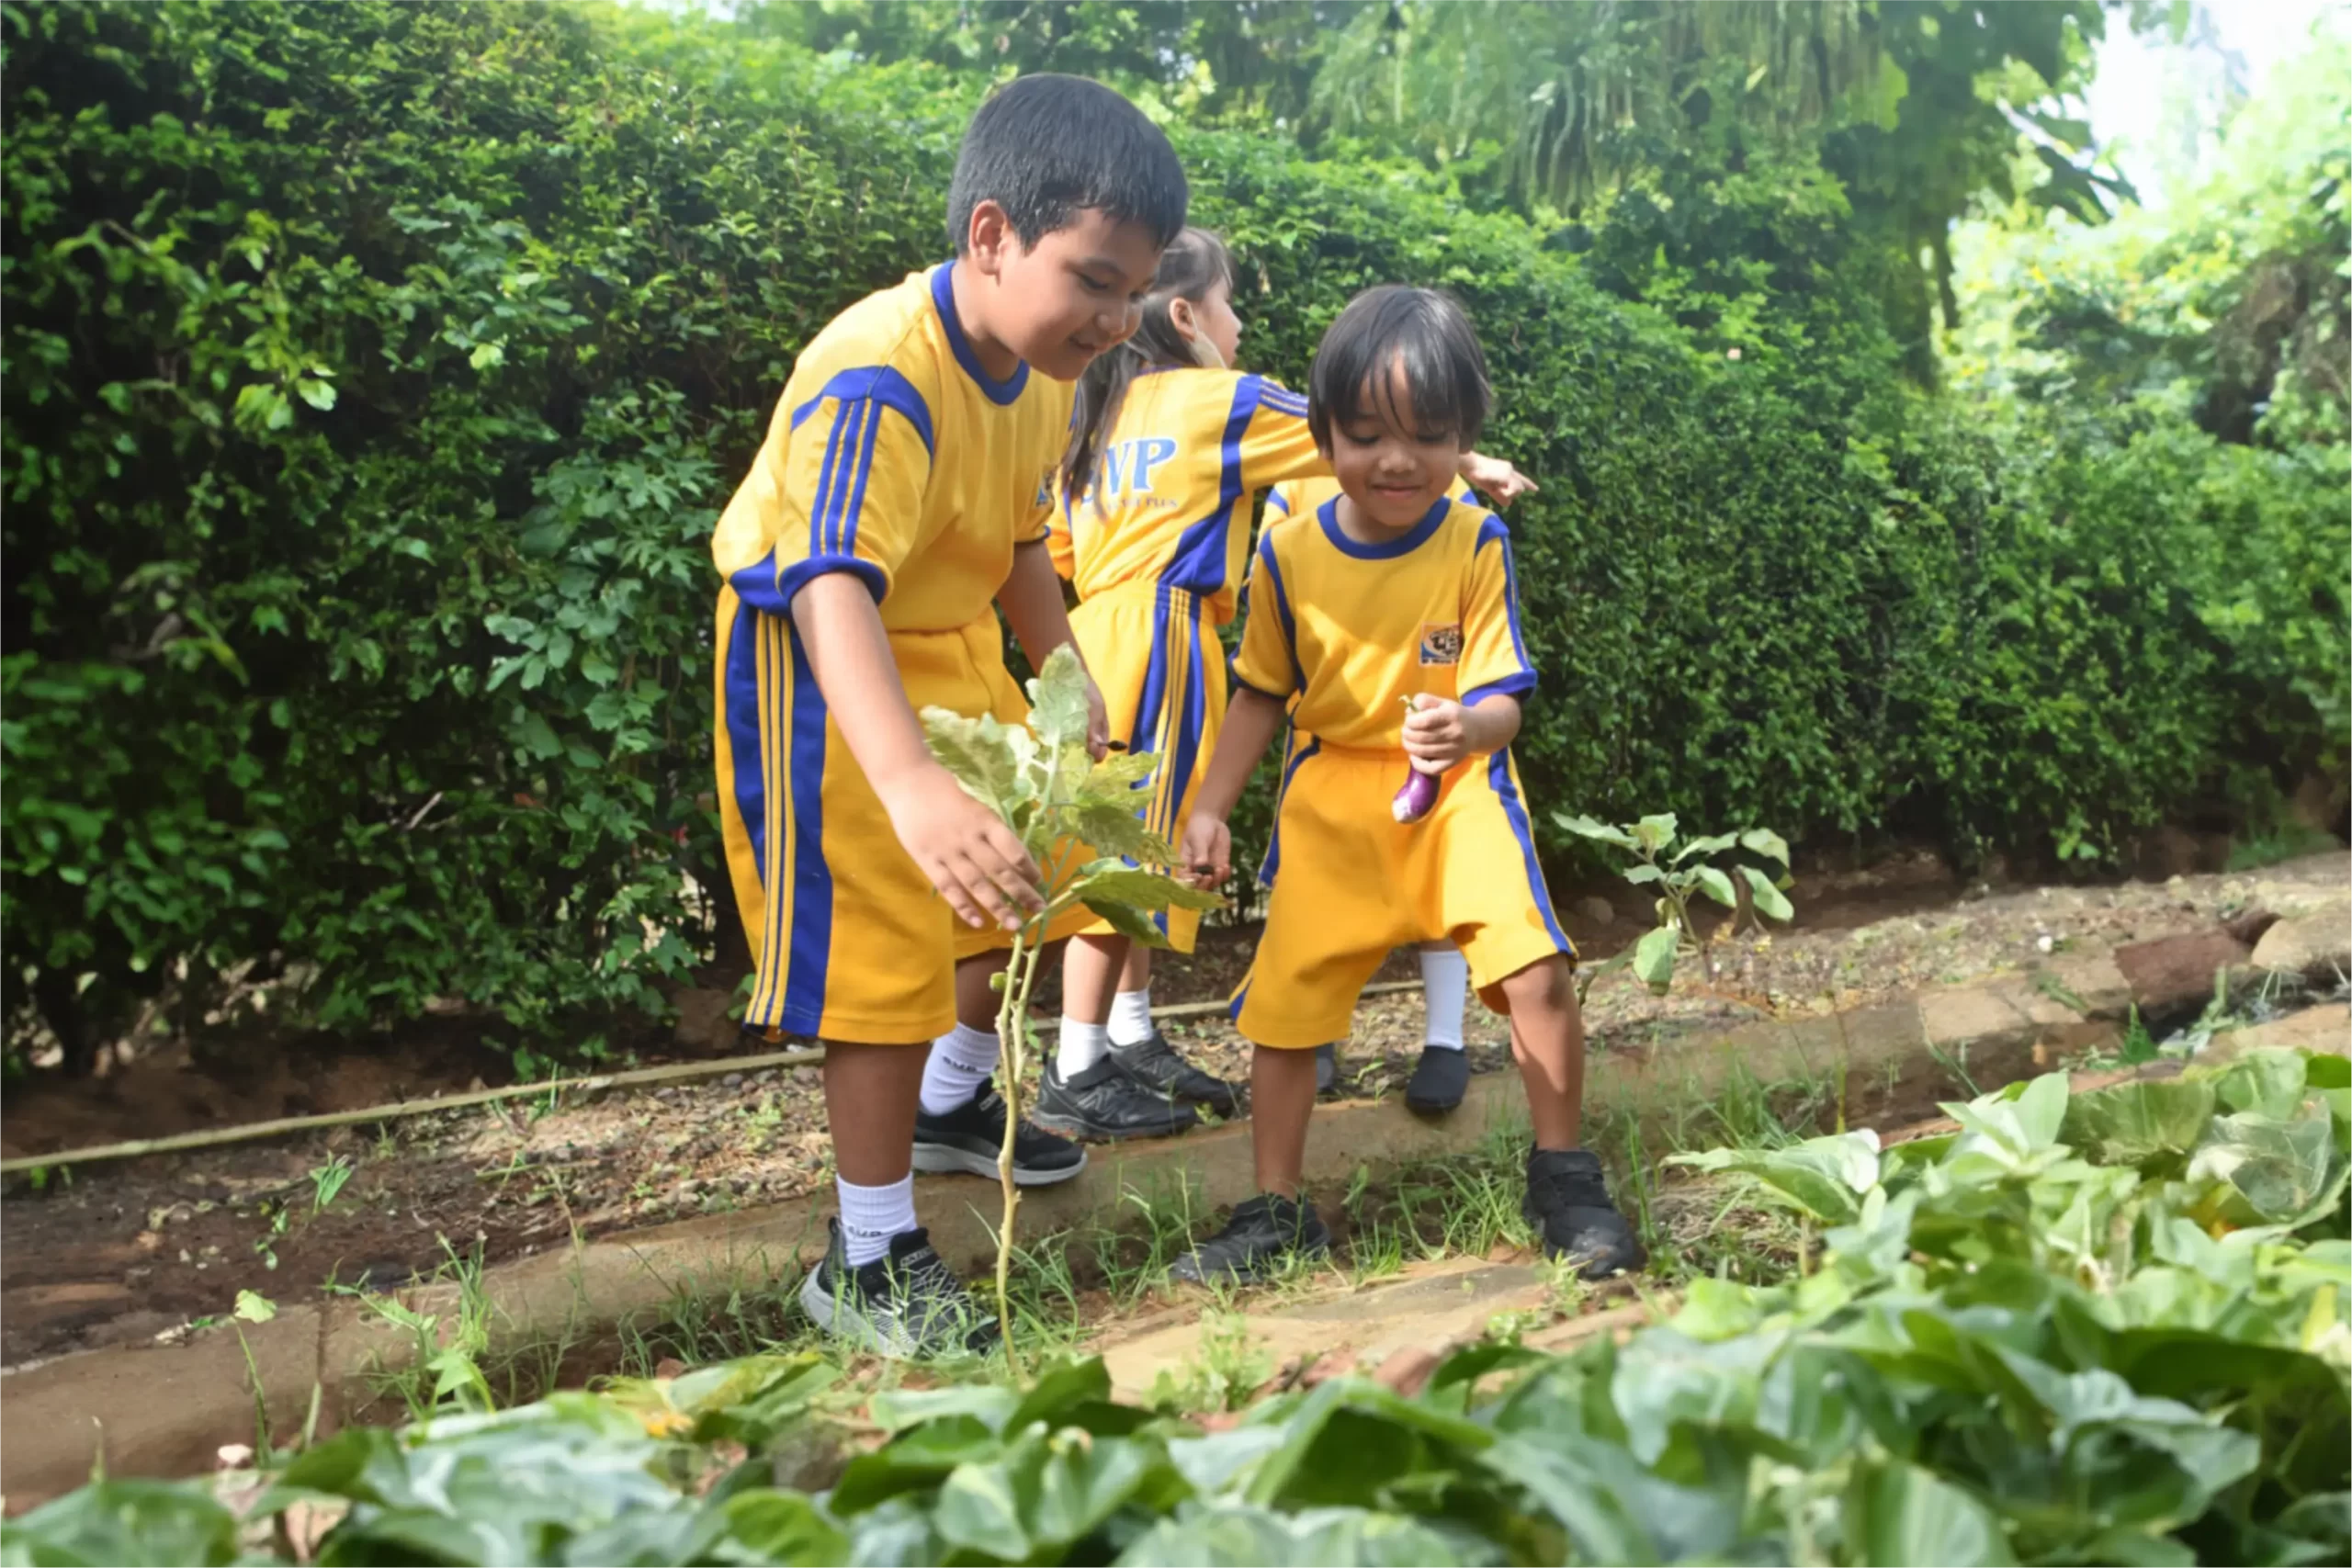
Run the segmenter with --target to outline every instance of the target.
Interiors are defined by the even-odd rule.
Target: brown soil
[[[293,1302],[332,1282],[385,1287],[466,1253],[494,1262],[563,1242],[574,1227],[590,1235],[781,1200],[821,1185],[831,1170],[813,1067],[724,1074],[695,1084],[550,1104],[523,1100],[284,1140],[52,1171],[40,1186],[17,1178],[0,1204],[0,1363],[148,1338],[229,1311],[242,1288]],[[1586,1006],[1596,1050],[1645,1049],[1773,1010],[1787,1014],[1860,1005],[1898,992],[2017,967],[2069,944],[2112,944],[2211,924],[2255,902],[2286,914],[2342,893],[2347,863],[2335,853],[2248,874],[1968,896],[1928,861],[1898,862],[1870,874],[1799,882],[1795,928],[1722,942],[1717,982],[1657,999],[1619,975],[1601,979]],[[9,1152],[70,1147],[107,1138],[384,1101],[464,1084],[469,1057],[443,1037],[370,1055],[281,1060],[240,1083],[161,1052],[95,1084],[13,1086],[4,1110]],[[1420,1043],[1420,999],[1413,993],[1368,999],[1343,1055],[1358,1094],[1400,1086]],[[1155,999],[1170,1003],[1225,995],[1246,964],[1249,931],[1215,932],[1191,962],[1164,967]],[[1169,1033],[1202,1066],[1239,1077],[1249,1048],[1213,1015],[1172,1022]],[[1595,958],[1638,934],[1628,896],[1606,926],[1561,898],[1571,934]],[[1471,1008],[1472,1065],[1487,1072],[1508,1066],[1503,1021]],[[333,1203],[316,1212],[314,1173],[341,1158],[354,1172]],[[1410,954],[1398,955],[1385,975],[1412,976]]]

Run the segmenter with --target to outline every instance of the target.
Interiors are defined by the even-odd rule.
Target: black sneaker
[[[928,1243],[927,1232],[920,1227],[892,1237],[887,1256],[853,1269],[846,1263],[838,1219],[830,1222],[831,1241],[825,1260],[806,1280],[799,1297],[809,1316],[831,1337],[892,1359],[925,1359],[989,1355],[1001,1337],[999,1324],[947,1267]]]
[[[1329,1250],[1330,1234],[1311,1205],[1275,1194],[1265,1194],[1237,1205],[1224,1229],[1175,1261],[1169,1277],[1176,1281],[1206,1282],[1215,1280],[1250,1283],[1274,1273],[1286,1259],[1295,1256],[1320,1256]]]
[[[1336,1097],[1338,1073],[1335,1043],[1326,1043],[1316,1048],[1316,1090],[1318,1097]]]
[[[1599,1158],[1588,1150],[1532,1150],[1530,1155],[1522,1214],[1538,1235],[1545,1256],[1576,1260],[1581,1279],[1597,1281],[1620,1272],[1639,1270],[1646,1262],[1646,1253],[1609,1195]]]
[[[1197,1112],[1129,1076],[1114,1058],[1107,1057],[1065,1081],[1050,1058],[1044,1067],[1035,1119],[1040,1126],[1071,1136],[1108,1139],[1170,1136],[1198,1125]]]
[[[1237,1106],[1235,1086],[1199,1068],[1179,1055],[1156,1027],[1145,1040],[1128,1044],[1110,1043],[1109,1054],[1131,1077],[1170,1098],[1204,1105],[1220,1116],[1231,1116]]]
[[[917,1171],[967,1173],[996,1179],[1005,1127],[1006,1107],[992,1082],[983,1080],[968,1102],[942,1116],[917,1111],[912,1165]],[[1018,1186],[1047,1185],[1075,1178],[1086,1167],[1085,1150],[1069,1140],[1040,1130],[1024,1119],[1015,1134],[1014,1182]]]
[[[1425,1045],[1405,1090],[1408,1109],[1424,1114],[1442,1114],[1458,1108],[1464,1097],[1471,1075],[1464,1049]]]

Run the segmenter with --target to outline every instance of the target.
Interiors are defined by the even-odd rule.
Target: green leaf
[[[1940,1108],[1962,1125],[1965,1132],[2000,1146],[2015,1156],[2034,1155],[2056,1144],[2068,1100],[2068,1081],[2064,1074],[2047,1074],[2027,1084],[1988,1095],[1966,1104],[1945,1102]]]
[[[272,1300],[251,1290],[241,1290],[237,1292],[233,1312],[235,1317],[256,1325],[272,1321],[277,1314],[277,1308]]]
[[[1207,1504],[1189,1503],[1143,1533],[1114,1561],[1127,1568],[1251,1568],[1276,1563],[1295,1568],[1434,1568],[1485,1560],[1485,1554],[1464,1556],[1457,1543],[1419,1519],[1352,1507],[1318,1507],[1290,1513],[1220,1499]]]
[[[1623,829],[1604,824],[1583,815],[1555,814],[1554,820],[1564,830],[1629,850],[1638,850],[1641,842]]]
[[[1677,819],[1673,813],[1646,815],[1634,825],[1634,831],[1640,847],[1653,854],[1658,853],[1673,841],[1677,831]]]
[[[1174,857],[1173,848],[1146,827],[1131,798],[1114,804],[1081,803],[1065,807],[1058,816],[1059,826],[1101,858],[1122,858],[1148,864],[1167,864]]]
[[[2018,1562],[1997,1515],[1980,1499],[1917,1465],[1892,1461],[1859,1469],[1847,1493],[1843,1521],[1849,1560],[1894,1568],[1936,1568],[1939,1565],[2012,1564]]]
[[[227,1564],[239,1559],[238,1524],[235,1516],[208,1494],[201,1483],[122,1478],[95,1482],[0,1526],[0,1555],[11,1562],[66,1565],[132,1565]]]
[[[1160,949],[1169,947],[1170,940],[1148,913],[1118,902],[1082,900],[1088,908],[1112,927],[1115,932],[1148,948]]]
[[[2228,1182],[2263,1220],[2278,1224],[2298,1223],[2338,1181],[2331,1181],[2332,1117],[2316,1103],[2296,1120],[2285,1121],[2251,1112],[2216,1118],[2190,1165],[2189,1179]]]
[[[1672,856],[1672,863],[1678,864],[1693,856],[1711,855],[1731,847],[1736,840],[1735,834],[1721,834],[1691,839],[1684,843]]]
[[[930,750],[968,794],[1009,821],[1024,793],[1019,775],[1025,750],[1012,739],[1012,730],[988,714],[971,718],[939,706],[925,706],[920,714]],[[1034,742],[1026,750],[1034,754]]]
[[[1762,872],[1756,867],[1743,866],[1738,868],[1749,885],[1752,907],[1761,915],[1784,921],[1793,919],[1793,907],[1781,889]]]
[[[1624,880],[1633,885],[1663,884],[1666,874],[1656,865],[1645,863],[1636,864],[1625,869],[1623,874]]]
[[[723,1508],[728,1537],[752,1553],[753,1561],[808,1568],[820,1568],[849,1561],[848,1540],[842,1530],[805,1495],[762,1488],[729,1497]],[[576,1557],[577,1561],[616,1561]]]
[[[2216,1094],[2206,1081],[2133,1081],[2070,1097],[2060,1132],[2061,1140],[2100,1164],[2133,1166],[2152,1174],[2169,1166],[2177,1172],[2198,1145],[2212,1117]]]
[[[306,378],[298,379],[295,384],[296,393],[310,406],[322,412],[331,411],[336,406],[337,389],[328,381]]]
[[[1031,705],[1030,728],[1048,751],[1070,743],[1083,744],[1087,739],[1089,720],[1088,679],[1076,650],[1067,643],[1049,655],[1042,671],[1027,683]]]
[[[1142,803],[1136,799],[1136,786],[1156,773],[1159,760],[1156,753],[1113,751],[1092,764],[1077,787],[1075,796],[1080,802],[1125,803],[1130,810],[1140,809]]]
[[[2282,1120],[2295,1115],[2302,1099],[2308,1072],[2304,1053],[2284,1048],[2261,1048],[2239,1055],[2211,1078],[2215,1096],[2223,1109],[2235,1112],[2253,1112]]]
[[[1665,995],[1670,986],[1680,933],[1679,926],[1668,924],[1653,929],[1639,940],[1634,950],[1633,966],[1634,973],[1654,994]]]
[[[522,710],[516,722],[518,741],[533,759],[544,761],[561,755],[564,748],[545,717],[536,711]]]
[[[1181,882],[1166,873],[1131,865],[1105,857],[1082,867],[1069,885],[1057,894],[1057,903],[1085,902],[1091,909],[1112,904],[1148,912],[1169,908],[1207,909],[1219,907],[1224,901],[1221,895]]]
[[[1780,862],[1785,867],[1790,863],[1790,850],[1782,837],[1773,830],[1766,829],[1748,829],[1737,837],[1741,847]]]
[[[1149,1442],[1118,1438],[1099,1438],[1074,1429],[1048,1436],[1042,1428],[1031,1428],[995,1463],[960,1465],[944,1483],[933,1509],[933,1525],[948,1544],[1009,1562],[1055,1558],[1097,1528],[1142,1487],[1161,1462]]]
[[[1724,907],[1736,908],[1737,896],[1730,878],[1723,872],[1715,867],[1701,865],[1690,874],[1697,886]]]
[[[1710,1171],[1743,1173],[1778,1191],[1826,1224],[1849,1224],[1862,1218],[1862,1197],[1879,1183],[1880,1152],[1876,1134],[1863,1129],[1815,1138],[1780,1149],[1730,1147],[1669,1156],[1668,1163]]]

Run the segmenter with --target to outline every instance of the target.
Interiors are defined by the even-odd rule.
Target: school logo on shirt
[[[1424,666],[1458,664],[1462,653],[1464,639],[1460,623],[1445,624],[1423,623],[1419,642],[1419,663]]]

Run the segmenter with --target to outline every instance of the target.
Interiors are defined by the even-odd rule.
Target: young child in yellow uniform
[[[1408,1108],[1424,1114],[1442,1114],[1459,1107],[1466,1092],[1469,1078],[1464,1026],[1469,975],[1466,960],[1450,941],[1420,942],[1417,954],[1422,980],[1425,1014],[1424,1046],[1404,1090]],[[1286,481],[1268,493],[1266,514],[1268,525],[1283,518],[1308,514],[1342,493],[1335,477]],[[1317,1047],[1317,1092],[1330,1092],[1337,1083],[1336,1045],[1329,1043]],[[1487,504],[1466,480],[1458,482],[1448,491],[1448,499],[1481,508]],[[1261,885],[1271,889],[1274,864],[1271,854],[1260,868]]]
[[[1227,1227],[1177,1262],[1179,1279],[1250,1278],[1329,1246],[1329,1234],[1301,1192],[1306,1138],[1315,1098],[1313,1048],[1344,1032],[1361,987],[1394,946],[1444,938],[1459,945],[1485,1000],[1509,1015],[1534,1132],[1524,1211],[1549,1255],[1571,1258],[1589,1279],[1640,1266],[1644,1253],[1609,1196],[1598,1159],[1578,1146],[1584,1044],[1572,979],[1574,950],[1555,918],[1536,858],[1527,807],[1509,748],[1536,679],[1518,626],[1508,529],[1490,513],[1447,499],[1459,457],[1480,434],[1490,396],[1476,337],[1457,305],[1431,290],[1388,287],[1360,296],[1338,317],[1319,347],[1310,379],[1310,423],[1341,485],[1341,496],[1266,529],[1255,553],[1234,701],[1183,837],[1182,861],[1204,879],[1222,878],[1230,864],[1227,817],[1290,707],[1296,736],[1277,813],[1274,881],[1264,935],[1232,1010],[1252,1044],[1253,1147],[1260,1196],[1236,1208]],[[1401,819],[1396,802],[1408,767],[1441,779],[1434,804],[1416,819]]]
[[[986,1001],[988,925],[1012,930],[1041,905],[1037,872],[1015,836],[930,755],[916,714],[922,705],[1023,718],[1022,696],[1003,668],[997,607],[1035,662],[1070,639],[1060,591],[1043,541],[1077,378],[1097,354],[1120,343],[1188,204],[1184,176],[1164,135],[1114,92],[1079,78],[1036,75],[1012,82],[978,111],[963,143],[948,199],[954,261],[851,306],[799,355],[754,464],[722,514],[712,545],[718,572],[717,761],[730,875],[759,964],[745,1026],[820,1037],[841,1209],[826,1259],[806,1280],[803,1304],[831,1333],[900,1356],[984,1349],[996,1331],[915,1224],[911,1179],[920,1106],[947,1054],[929,1047],[959,1022],[959,980]],[[1003,1132],[1004,1109],[984,1087],[994,1058],[962,1062],[927,1138]],[[1074,1172],[1084,1154],[1064,1141],[1023,1128],[1021,1163],[1031,1180]]]
[[[1233,266],[1225,244],[1208,231],[1187,228],[1164,253],[1136,335],[1081,378],[1054,543],[1057,567],[1072,579],[1080,602],[1071,617],[1073,632],[1105,696],[1112,739],[1163,761],[1140,794],[1145,822],[1173,843],[1226,711],[1226,667],[1216,630],[1233,619],[1247,547],[1252,496],[1272,485],[1329,471],[1308,426],[1306,400],[1264,378],[1233,369],[1242,327],[1232,307]],[[1045,1073],[1035,1117],[1042,1126],[1070,1134],[1112,1138],[1176,1133],[1196,1120],[1185,1100],[1230,1112],[1232,1089],[1179,1057],[1150,1022],[1148,951],[1099,924],[1072,942],[1064,961],[1065,1010],[1056,1055]],[[1507,496],[1531,487],[1507,464],[1464,453],[1459,466]],[[1155,918],[1176,951],[1191,952],[1199,920],[1194,911],[1170,910]]]

